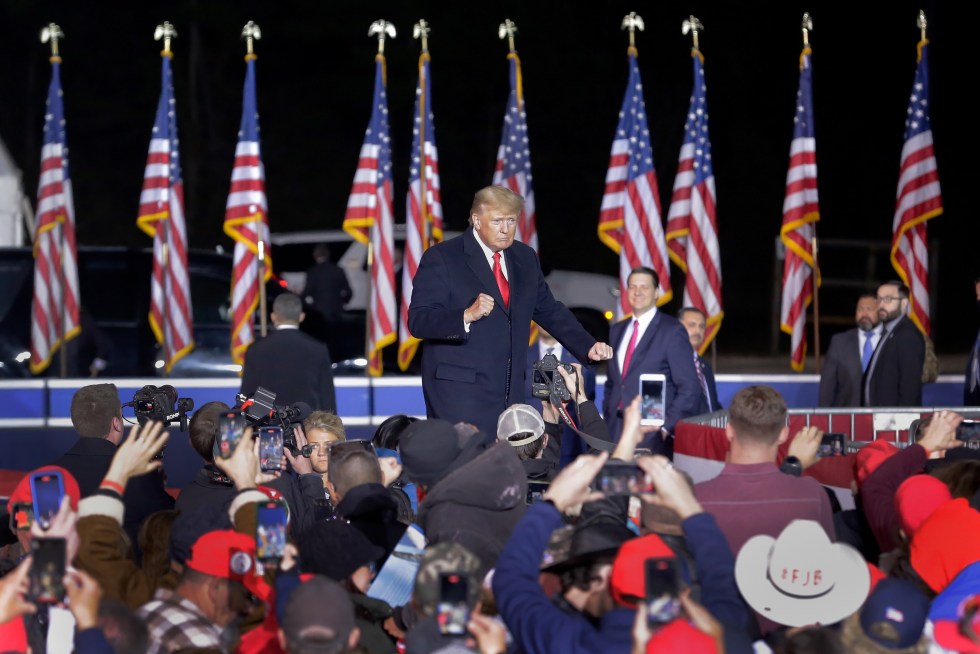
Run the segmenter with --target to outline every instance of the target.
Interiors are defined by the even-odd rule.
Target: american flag
[[[781,237],[786,249],[784,268],[781,313],[781,329],[791,335],[791,366],[796,371],[802,371],[806,354],[806,339],[805,334],[806,312],[813,299],[813,279],[815,263],[813,251],[813,239],[815,235],[815,224],[819,219],[816,154],[812,106],[810,48],[804,47],[800,61],[800,79],[794,119],[794,134],[791,146],[783,210]]]
[[[620,256],[620,299],[619,316],[631,313],[626,290],[629,273],[636,266],[645,266],[654,269],[660,278],[660,294],[656,304],[661,305],[672,299],[672,293],[667,262],[668,258],[661,217],[661,207],[643,95],[643,89],[635,47],[629,47],[628,54],[630,71],[627,86],[611,151],[600,215],[598,230],[599,239]]]
[[[246,77],[244,86],[242,118],[224,221],[224,232],[235,241],[232,277],[232,302],[231,351],[234,362],[243,363],[245,352],[254,339],[254,317],[259,301],[260,285],[272,276],[272,263],[268,253],[269,233],[264,173],[259,137],[259,124],[256,95],[255,63],[256,55],[249,53],[246,57]],[[259,261],[258,244],[260,240],[264,245],[264,264]]]
[[[443,219],[437,151],[434,130],[434,117],[431,107],[430,80],[430,55],[425,51],[419,58],[419,79],[416,91],[416,104],[413,131],[412,158],[410,169],[409,191],[407,195],[406,236],[406,245],[402,271],[402,301],[400,309],[398,365],[402,371],[406,371],[415,354],[420,340],[412,336],[408,328],[408,312],[413,290],[413,281],[422,254],[428,246],[442,240]]]
[[[666,229],[666,238],[671,259],[686,273],[684,306],[695,306],[707,316],[707,330],[699,352],[705,351],[719,330],[724,315],[721,299],[721,269],[717,230],[715,184],[712,165],[703,59],[699,50],[693,48],[694,82],[689,111],[685,125],[685,138],[681,149]]]
[[[187,244],[183,200],[183,189],[178,151],[179,144],[173,82],[170,61],[173,54],[165,50],[162,54],[162,87],[149,147],[137,222],[138,227],[153,238],[153,269],[151,283],[151,304],[149,317],[151,328],[162,349],[162,358],[167,374],[174,364],[194,348],[191,293],[187,261]]]
[[[928,276],[927,221],[943,213],[941,193],[930,122],[927,53],[928,40],[922,40],[918,45],[918,61],[907,113],[905,139],[902,151],[893,228],[891,259],[893,266],[910,290],[910,318],[924,334],[930,335]]]
[[[512,52],[507,55],[510,62],[510,92],[504,122],[501,141],[498,150],[493,181],[493,185],[504,186],[524,197],[524,207],[518,219],[515,238],[538,251],[538,242],[529,145],[523,96],[521,67],[518,55]]]
[[[51,56],[52,72],[46,108],[37,204],[38,220],[34,243],[35,266],[32,311],[30,369],[33,374],[39,374],[49,367],[54,354],[63,343],[79,334],[79,290],[77,268],[74,209],[69,171],[64,112],[60,75],[60,56]]]
[[[358,165],[348,202],[343,227],[354,239],[369,246],[371,251],[370,268],[371,287],[368,309],[367,348],[369,375],[380,376],[383,372],[381,352],[384,347],[396,340],[395,324],[396,312],[393,254],[393,213],[390,140],[389,136],[387,99],[385,85],[385,57],[379,53],[376,57],[376,75],[371,118],[360,153]]]

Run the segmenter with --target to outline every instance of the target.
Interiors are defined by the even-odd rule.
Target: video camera
[[[237,397],[239,409],[250,425],[257,427],[272,425],[282,426],[283,432],[283,446],[289,449],[295,458],[300,456],[301,452],[297,445],[293,426],[305,420],[312,413],[309,405],[303,402],[299,402],[287,407],[275,406],[276,393],[263,388],[259,387],[250,399],[240,393]]]
[[[151,385],[145,385],[134,394],[133,400],[121,406],[132,406],[139,425],[143,425],[149,421],[157,421],[167,424],[179,422],[181,431],[188,431],[188,412],[193,410],[194,406],[193,398],[178,398],[178,391],[172,385],[164,385],[159,387]]]
[[[571,393],[566,386],[564,380],[557,371],[560,366],[573,375],[575,371],[571,364],[559,362],[555,354],[547,354],[540,361],[532,362],[532,379],[531,388],[532,396],[545,400],[550,400],[553,396],[562,402],[569,402],[572,398]]]

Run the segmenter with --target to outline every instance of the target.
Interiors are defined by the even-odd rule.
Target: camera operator
[[[195,412],[190,420],[189,435],[191,446],[204,459],[204,464],[193,481],[182,488],[176,504],[179,511],[207,504],[225,506],[233,500],[236,494],[234,483],[214,465],[214,452],[220,415],[232,409],[222,402],[208,402]],[[286,447],[284,454],[292,469],[292,473],[287,471],[266,485],[280,492],[288,504],[293,527],[298,534],[314,521],[313,501],[323,498],[323,487],[320,475],[314,473],[309,459],[302,456],[294,457]],[[297,445],[301,447],[307,443],[297,425]]]
[[[72,425],[80,437],[73,446],[53,464],[69,471],[78,482],[82,498],[94,495],[107,471],[119,445],[124,437],[123,428],[122,407],[117,387],[110,383],[86,385],[73,394],[70,411]],[[135,551],[139,557],[138,534],[141,523],[152,513],[173,508],[175,500],[166,492],[163,472],[156,470],[132,479],[123,498],[126,519],[123,526],[133,545]]]

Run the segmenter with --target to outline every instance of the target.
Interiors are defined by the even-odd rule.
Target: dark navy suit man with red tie
[[[473,424],[486,433],[495,434],[497,418],[509,405],[524,402],[524,378],[532,319],[553,335],[582,362],[611,359],[613,350],[590,335],[563,304],[554,298],[543,277],[536,253],[527,245],[514,241],[518,217],[523,207],[523,198],[505,187],[491,186],[477,192],[470,212],[473,229],[425,251],[414,279],[408,325],[413,336],[423,339],[422,368],[423,391],[428,417]]]
[[[616,354],[608,364],[603,403],[603,415],[613,440],[618,441],[622,428],[622,412],[639,392],[639,376],[644,373],[665,373],[667,384],[667,398],[665,424],[661,432],[648,437],[644,444],[656,453],[672,456],[672,438],[676,421],[699,414],[701,391],[694,363],[694,352],[691,347],[686,329],[674,318],[656,310],[656,301],[659,294],[659,277],[653,269],[639,266],[631,272],[627,281],[628,301],[633,311],[632,317],[615,324],[610,331],[610,339]]]

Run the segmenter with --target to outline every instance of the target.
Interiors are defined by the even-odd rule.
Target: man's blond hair
[[[519,214],[524,205],[524,198],[510,189],[500,186],[490,186],[480,189],[475,193],[470,213],[471,217],[475,214],[479,215],[489,208],[495,208],[510,213]]]

